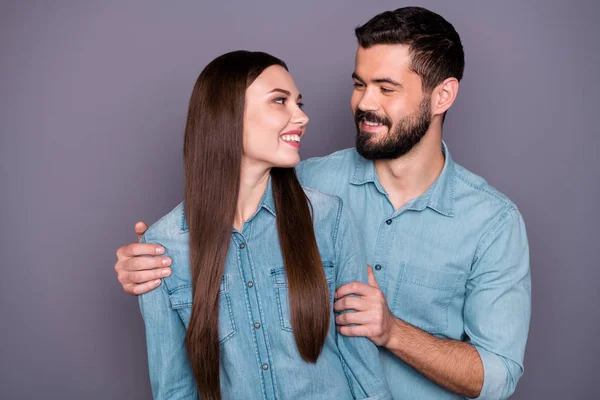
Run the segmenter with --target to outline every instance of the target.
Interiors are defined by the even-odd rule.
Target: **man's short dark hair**
[[[408,45],[412,60],[411,69],[421,77],[424,91],[429,92],[447,78],[453,77],[460,81],[463,75],[465,61],[463,49],[459,35],[451,24],[438,14],[421,7],[406,7],[386,12],[377,15],[363,25],[356,28],[355,33],[360,47],[367,48],[380,44],[401,44]]]

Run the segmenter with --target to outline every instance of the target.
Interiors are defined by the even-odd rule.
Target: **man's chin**
[[[364,158],[368,160],[372,160],[374,161],[380,159],[380,154],[379,149],[357,143],[356,145],[356,149],[359,154],[360,155]]]
[[[365,140],[374,141],[381,140],[387,136],[389,132],[389,128],[385,127],[378,127],[378,129],[373,131],[369,131],[361,129],[360,128],[359,135],[359,136]]]

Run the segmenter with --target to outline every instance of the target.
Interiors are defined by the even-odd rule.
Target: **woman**
[[[216,58],[200,74],[190,99],[184,146],[185,182],[185,201],[149,228],[141,240],[163,245],[172,260],[172,275],[164,279],[161,288],[140,296],[140,307],[145,322],[150,374],[154,399],[196,398],[199,394],[202,399],[309,399],[390,398],[379,365],[377,348],[368,339],[338,335],[335,328],[332,293],[338,285],[352,281],[367,281],[365,260],[352,217],[339,198],[300,187],[293,168],[299,161],[299,147],[308,119],[302,110],[301,97],[284,62],[266,53],[237,51]]]

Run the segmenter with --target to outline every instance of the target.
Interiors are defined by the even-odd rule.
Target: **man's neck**
[[[268,184],[268,180],[271,169],[262,165],[252,164],[243,159],[242,163],[240,181],[240,187],[234,221],[234,228],[241,232],[244,222],[248,220],[256,211]]]
[[[410,152],[396,159],[390,160],[375,160],[375,166],[379,181],[387,192],[395,210],[399,209],[409,201],[420,196],[427,191],[440,175],[443,169],[445,160],[442,150],[441,137],[441,130],[431,129],[423,138]]]

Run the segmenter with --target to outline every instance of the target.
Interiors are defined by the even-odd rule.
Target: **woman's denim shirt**
[[[324,399],[391,399],[380,365],[377,347],[367,338],[342,336],[336,332],[333,308],[333,293],[338,286],[351,281],[367,282],[366,260],[353,215],[340,198],[309,189],[304,189],[312,205],[315,234],[330,292],[330,328],[321,354],[315,365],[303,361],[297,349],[291,324],[286,275],[279,243],[271,181],[256,212],[244,225],[242,231],[232,230],[224,273],[219,290],[220,390],[224,399]],[[192,300],[188,242],[189,236],[182,203],[148,229],[141,241],[163,245],[172,261],[172,274],[156,289],[138,298],[145,325],[149,368],[154,399],[195,399],[199,397],[186,353],[185,336],[191,312]]]

